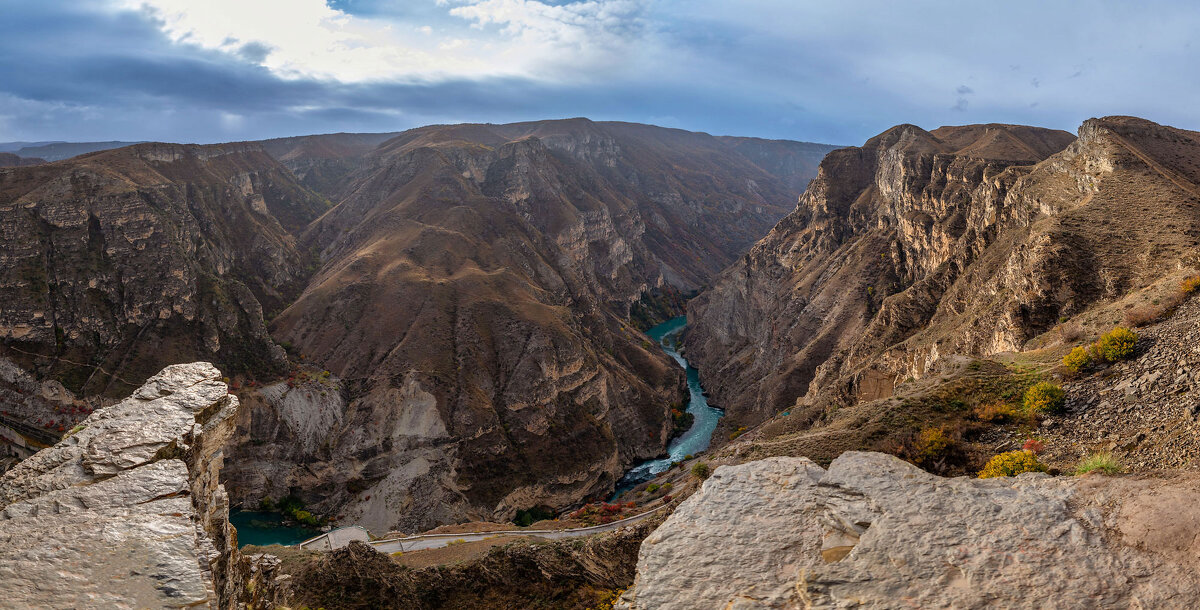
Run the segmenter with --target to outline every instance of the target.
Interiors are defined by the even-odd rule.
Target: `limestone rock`
[[[236,563],[236,542],[227,520],[227,498],[217,478],[221,464],[221,450],[232,431],[238,400],[229,394],[218,370],[209,363],[173,365],[152,377],[128,399],[93,413],[74,434],[18,464],[0,479],[0,607],[227,607],[236,595],[241,580],[231,577]]]
[[[1200,473],[1166,473],[1156,477],[1051,477],[1040,473],[988,480],[936,477],[888,455],[850,451],[834,461],[826,472],[805,458],[776,458],[718,468],[700,491],[688,499],[642,544],[635,587],[623,597],[626,607],[644,609],[702,608],[993,607],[1018,608],[1174,608],[1200,605],[1200,577],[1195,568],[1194,528],[1200,520]]]

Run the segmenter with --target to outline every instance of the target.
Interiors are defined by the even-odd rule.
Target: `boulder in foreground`
[[[218,480],[222,448],[232,431],[238,400],[228,393],[219,371],[208,362],[168,366],[122,402],[91,414],[74,434],[20,463],[0,478],[0,607],[25,608],[230,607],[244,581],[236,575],[236,537],[227,521],[228,501]]]
[[[1041,473],[999,479],[940,478],[889,455],[850,451],[832,462],[827,472],[806,458],[772,458],[718,469],[698,493],[686,500],[641,546],[635,587],[622,598],[627,608],[842,608],[846,607],[1173,608],[1200,606],[1200,577],[1195,566],[1200,547],[1195,535],[1200,527],[1200,473],[1182,472],[1150,476],[1054,478]]]

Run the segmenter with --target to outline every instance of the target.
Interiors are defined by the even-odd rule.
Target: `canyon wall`
[[[734,419],[754,423],[791,406],[827,406],[888,396],[902,380],[921,377],[945,354],[987,355],[1018,348],[1060,322],[1194,264],[1200,221],[1194,211],[1200,191],[1200,136],[1127,116],[1085,121],[1076,140],[1063,132],[1002,125],[944,127],[929,133],[914,126],[898,126],[858,147],[833,152],[822,163],[820,173],[796,208],[690,306],[687,348],[716,404],[729,408]]]

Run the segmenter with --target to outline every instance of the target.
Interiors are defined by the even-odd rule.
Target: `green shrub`
[[[1059,386],[1053,383],[1044,381],[1031,386],[1025,393],[1023,397],[1023,404],[1029,413],[1036,415],[1056,413],[1061,409],[1065,401],[1065,393]]]
[[[659,490],[660,486],[657,484],[650,484],[646,489],[645,491],[652,494]]]
[[[1072,349],[1062,360],[1063,365],[1072,373],[1078,373],[1092,363],[1092,359],[1087,349],[1081,346]]]
[[[704,480],[708,478],[710,474],[710,469],[708,464],[704,462],[699,462],[693,466],[691,470],[691,474],[700,480]]]
[[[1102,336],[1092,345],[1092,352],[1098,360],[1113,362],[1129,358],[1133,355],[1138,338],[1136,333],[1124,327],[1118,326]]]
[[[552,519],[556,516],[555,512],[547,507],[538,506],[531,508],[522,510],[518,510],[513,522],[515,524],[522,527],[527,527],[536,522],[548,519]]]
[[[1111,453],[1105,452],[1101,452],[1092,454],[1080,461],[1075,470],[1075,474],[1082,475],[1091,472],[1099,472],[1106,475],[1113,475],[1121,473],[1123,468],[1119,460],[1114,457]]]
[[[1020,450],[1002,453],[992,457],[978,475],[979,478],[1009,477],[1028,472],[1046,472],[1048,468],[1038,460],[1032,452]]]

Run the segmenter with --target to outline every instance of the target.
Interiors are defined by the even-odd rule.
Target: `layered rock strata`
[[[1065,132],[1004,125],[945,127],[929,132],[910,125],[896,127],[858,147],[831,152],[797,209],[727,271],[688,309],[692,332],[685,343],[716,404],[729,408],[732,420],[754,423],[793,406],[825,408],[889,396],[898,383],[925,375],[944,354],[987,355],[1020,349],[1031,339],[1061,322],[1197,264],[1200,222],[1194,210],[1200,199],[1200,134],[1128,117],[1110,117],[1085,121],[1075,141]]]

